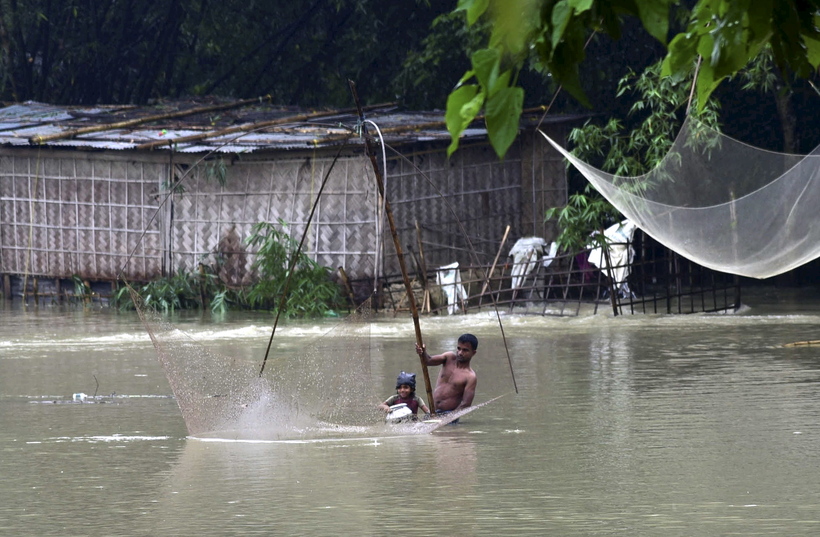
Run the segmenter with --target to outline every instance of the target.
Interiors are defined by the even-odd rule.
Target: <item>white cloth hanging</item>
[[[448,314],[452,314],[459,310],[459,302],[467,299],[467,294],[465,289],[461,282],[459,263],[456,262],[449,265],[438,267],[436,274],[437,284],[439,285],[447,298],[448,310]]]
[[[525,237],[518,239],[511,249],[508,255],[513,258],[513,262],[511,286],[514,289],[521,287],[526,277],[535,269],[539,262],[546,268],[550,265],[556,256],[559,245],[555,242],[550,243],[549,249],[547,252],[547,243],[545,239],[538,237]]]
[[[635,230],[637,226],[627,218],[621,222],[613,225],[603,231],[608,245],[608,256],[611,263],[611,270],[607,263],[607,257],[604,253],[602,246],[595,241],[590,241],[586,247],[590,249],[588,259],[589,263],[599,268],[607,275],[611,275],[616,292],[623,295],[628,295],[632,292],[628,288],[627,278],[630,272],[630,267],[634,257],[634,250],[631,245]],[[592,236],[600,233],[596,231]]]

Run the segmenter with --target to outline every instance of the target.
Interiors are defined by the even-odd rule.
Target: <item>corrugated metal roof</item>
[[[188,153],[247,153],[262,150],[291,150],[336,145],[356,128],[358,117],[350,111],[313,111],[271,105],[260,101],[180,101],[151,106],[63,106],[32,102],[14,104],[0,109],[0,146],[30,146],[71,147],[79,149],[139,150],[170,150]],[[365,118],[378,125],[387,143],[397,145],[416,142],[450,141],[442,112],[401,112],[391,105],[382,105],[367,109]],[[468,128],[464,134],[465,138],[483,138],[487,134],[483,128]],[[553,116],[547,119],[548,123],[571,121],[579,117]]]

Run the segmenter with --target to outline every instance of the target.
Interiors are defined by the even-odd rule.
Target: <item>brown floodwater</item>
[[[379,423],[363,423],[350,434],[299,435],[277,440],[234,435],[191,438],[150,340],[135,314],[120,314],[105,309],[4,307],[0,313],[0,533],[7,535],[382,535],[630,535],[684,536],[745,535],[813,536],[820,533],[820,361],[817,347],[783,347],[787,343],[820,338],[820,302],[814,292],[764,289],[747,294],[743,310],[734,315],[539,317],[502,315],[506,343],[494,316],[486,313],[421,320],[422,332],[431,351],[452,349],[460,332],[473,332],[481,342],[473,364],[479,377],[476,403],[502,397],[464,417],[459,424],[424,434],[397,434]],[[368,340],[373,406],[391,394],[399,370],[419,372],[411,319],[386,315],[370,323]],[[188,314],[172,318],[175,326],[203,345],[261,363],[270,333],[271,316],[235,314],[219,319]],[[337,321],[290,321],[278,329],[276,342],[297,360],[299,347],[324,336]],[[304,396],[333,401],[340,394],[313,385]],[[514,389],[506,350],[513,363],[518,394]],[[85,403],[73,402],[74,393],[87,395]]]

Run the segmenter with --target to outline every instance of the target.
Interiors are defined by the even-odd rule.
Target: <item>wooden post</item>
[[[607,269],[607,277],[609,281],[610,300],[614,316],[619,315],[618,307],[618,303],[615,295],[616,291],[614,277],[614,270],[613,270],[611,258],[609,250],[609,241],[604,234],[602,229],[600,236],[602,237],[601,241],[601,245],[604,262],[606,263]]]
[[[205,267],[201,262],[198,267],[199,284],[200,306],[204,311],[206,307],[205,284],[206,280]]]
[[[350,300],[351,308],[355,309],[356,305],[353,291],[350,283],[345,271],[343,267],[339,266],[338,270],[341,280]]]
[[[430,304],[431,300],[430,295],[429,284],[427,278],[427,269],[425,260],[420,226],[418,220],[416,220],[415,224],[417,235],[417,240],[419,251],[419,264],[421,276],[420,280],[424,291],[422,309],[423,311],[426,305],[427,313],[430,313]]]
[[[413,318],[417,345],[424,346],[420,328],[419,317],[401,246],[392,212],[391,206],[384,190],[384,183],[371,142],[367,134],[367,130],[363,112],[358,96],[354,82],[349,79],[349,86],[358,112],[367,155],[370,159],[380,194],[384,200],[385,211],[391,231],[392,237],[405,286],[408,300]],[[432,389],[426,362],[420,355],[420,361],[431,411],[435,413],[436,409],[432,394]]]
[[[481,291],[480,296],[483,296],[488,287],[490,283],[491,278],[501,254],[507,238],[511,228],[511,226],[507,225],[506,229],[501,242],[499,248],[492,265],[489,273],[486,279]]]

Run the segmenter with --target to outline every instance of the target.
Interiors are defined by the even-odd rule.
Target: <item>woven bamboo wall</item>
[[[539,236],[549,241],[557,237],[559,230],[554,222],[544,223],[545,211],[550,208],[566,206],[568,197],[565,159],[547,143],[539,133],[529,133],[520,137],[522,156],[521,188],[522,192],[521,219],[521,236]],[[553,140],[566,140],[568,126],[558,124],[542,128]]]
[[[252,279],[251,268],[253,257],[244,243],[255,223],[285,221],[288,225],[286,231],[298,242],[301,238],[322,182],[332,162],[331,158],[321,157],[298,159],[280,158],[274,161],[242,162],[227,166],[227,180],[224,187],[212,179],[208,180],[206,168],[201,166],[194,170],[191,179],[186,179],[186,193],[175,197],[172,233],[172,265],[192,272],[202,262],[221,267],[220,274],[225,280],[237,285],[248,283]],[[320,264],[335,270],[341,265],[352,279],[365,277],[373,273],[375,246],[375,183],[366,158],[357,156],[338,159],[332,170],[316,209],[303,250]]]
[[[415,221],[419,221],[426,265],[433,267],[458,261],[464,264],[470,263],[470,244],[482,258],[496,247],[506,225],[511,224],[518,228],[518,218],[515,213],[520,204],[520,157],[515,150],[503,161],[499,161],[488,145],[463,146],[449,161],[442,149],[406,154],[407,159],[395,160],[388,166],[387,190],[403,249],[418,251]],[[398,273],[398,266],[391,246],[387,251],[385,273]]]
[[[536,235],[552,240],[556,231],[543,222],[546,208],[565,205],[567,197],[564,163],[559,153],[550,148],[542,136],[523,132],[501,161],[488,144],[463,145],[448,161],[443,147],[403,154],[405,158],[392,158],[388,164],[387,193],[393,209],[403,249],[406,254],[419,251],[415,221],[419,222],[425,264],[428,269],[458,261],[462,266],[476,263],[490,264],[495,256],[507,225],[511,226],[507,251],[518,237]],[[399,273],[398,262],[388,235],[384,274]],[[414,267],[408,256],[408,268]]]
[[[244,243],[254,223],[286,221],[290,236],[301,239],[311,209],[335,151],[330,149],[302,156],[280,153],[254,155],[225,165],[226,186],[211,178],[214,162],[188,167],[196,161],[175,156],[175,179],[183,181],[184,192],[163,205],[170,162],[151,154],[50,152],[44,157],[32,149],[5,149],[0,152],[0,273],[52,277],[79,276],[93,280],[115,279],[123,266],[125,278],[141,281],[156,278],[178,270],[195,271],[200,263],[218,266],[225,281],[238,285],[250,282],[253,255]],[[518,236],[535,235],[553,238],[543,221],[544,209],[566,203],[566,185],[563,161],[541,140],[524,133],[501,161],[487,144],[466,144],[449,160],[443,144],[401,147],[403,157],[390,157],[384,177],[403,251],[418,252],[418,220],[427,268],[459,261],[462,265],[492,262],[507,224],[511,226],[509,248]],[[320,264],[335,270],[342,266],[351,279],[370,278],[376,273],[378,196],[369,160],[359,154],[338,159],[317,207],[303,250]],[[395,274],[400,272],[389,228],[385,222],[381,240],[383,255],[380,274]],[[407,256],[408,269],[415,271],[412,256]]]
[[[109,160],[89,154],[75,153],[62,157],[20,151],[14,156],[0,155],[0,272],[33,276],[68,277],[75,275],[92,279],[114,279],[124,265],[126,278],[139,279],[158,274],[161,269],[161,251],[160,222],[154,218],[157,208],[156,193],[166,174],[162,165],[117,159]],[[134,255],[126,265],[128,254],[133,251]]]

